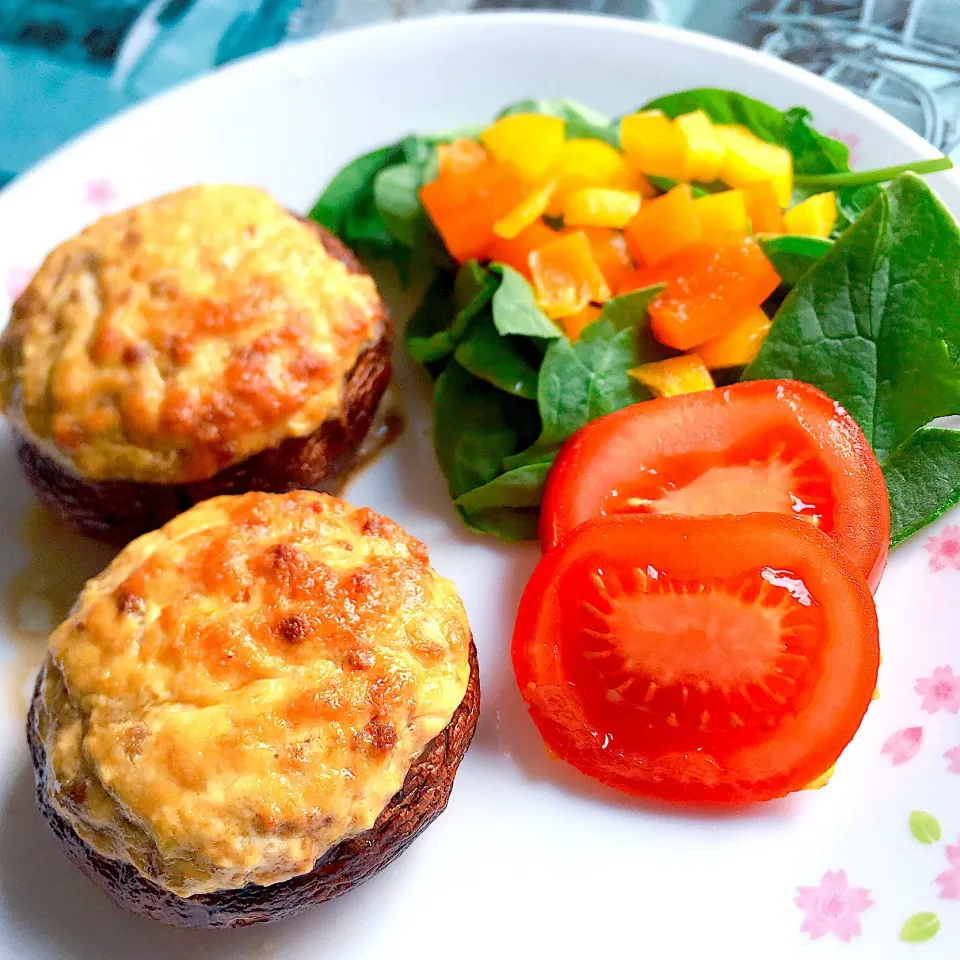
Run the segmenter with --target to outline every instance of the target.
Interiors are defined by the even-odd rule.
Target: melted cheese
[[[339,411],[344,377],[364,347],[383,334],[383,309],[371,278],[351,273],[328,254],[312,230],[258,189],[234,186],[196,186],[103,218],[52,251],[16,305],[0,345],[0,398],[5,413],[49,455],[87,479],[174,483],[200,480],[286,439],[310,434]]]
[[[456,588],[430,568],[424,547],[390,520],[324,495],[298,491],[284,496],[257,493],[211,499],[130,544],[102,574],[88,583],[69,618],[51,636],[39,724],[49,763],[45,781],[53,803],[85,841],[106,857],[128,861],[150,879],[181,896],[284,880],[308,871],[335,842],[369,829],[401,785],[412,762],[449,722],[467,687],[469,628]]]

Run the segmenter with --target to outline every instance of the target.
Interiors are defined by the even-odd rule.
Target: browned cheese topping
[[[344,379],[364,347],[380,338],[384,319],[375,285],[368,276],[353,274],[328,254],[313,231],[257,188],[232,186],[196,186],[105,217],[53,250],[14,306],[11,320],[0,342],[0,396],[5,414],[48,454],[86,479],[178,483],[208,478],[220,470],[289,438],[308,435],[339,412]]]
[[[87,584],[72,614],[51,637],[38,727],[47,752],[46,785],[53,803],[84,840],[102,855],[132,863],[144,875],[180,896],[279,881],[307,872],[332,844],[369,829],[400,787],[413,761],[450,720],[467,690],[470,631],[457,590],[430,567],[424,546],[387,518],[321,494],[298,492],[285,495],[254,493],[206,501],[129,545],[102,574]]]

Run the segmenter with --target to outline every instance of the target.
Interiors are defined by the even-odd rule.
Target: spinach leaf
[[[619,123],[611,120],[598,111],[572,100],[560,99],[553,100],[527,99],[508,105],[498,114],[497,119],[514,114],[529,113],[558,117],[564,120],[566,124],[565,130],[567,139],[582,138],[593,138],[603,140],[619,148]]]
[[[373,183],[378,173],[397,161],[402,155],[399,145],[391,145],[376,150],[357,158],[338,172],[309,213],[309,218],[339,236],[343,237],[348,215],[353,208],[359,206],[367,206],[371,216],[375,214],[373,206]]]
[[[783,284],[790,287],[794,286],[804,274],[828,252],[832,245],[831,241],[817,237],[788,235],[759,237],[759,241],[764,252],[780,276]]]
[[[444,271],[438,273],[429,287],[420,305],[409,319],[405,333],[405,342],[408,350],[415,360],[424,364],[430,364],[449,356],[467,333],[472,321],[490,302],[497,287],[498,278],[475,261],[469,261],[455,275]]]
[[[915,174],[902,174],[797,283],[777,313],[771,332],[745,374],[747,379],[790,377],[813,384],[844,406],[859,423],[881,462],[920,428],[936,418],[960,411],[960,227],[933,192]]]
[[[503,278],[493,297],[493,318],[497,331],[504,336],[511,334],[549,339],[555,339],[562,336],[560,329],[537,305],[532,287],[522,275],[506,265],[494,263],[489,266],[489,270]]]
[[[901,174],[911,172],[917,174],[928,174],[951,169],[954,165],[952,160],[946,156],[919,161],[914,161],[889,167],[857,172],[850,171],[828,172],[823,174],[803,175],[796,177],[797,186],[815,188],[819,191],[874,185],[891,181]]]
[[[544,429],[537,441],[537,448],[549,448],[565,439],[587,422],[640,400],[649,398],[649,393],[628,374],[629,370],[649,358],[641,352],[641,328],[645,327],[646,308],[663,288],[657,286],[616,297],[607,302],[597,320],[587,326],[576,344],[564,338],[553,341],[548,349],[540,370],[538,389],[538,405]]]
[[[466,336],[455,349],[454,358],[462,367],[475,376],[508,393],[530,400],[536,400],[538,375],[536,370],[523,356],[516,347],[512,338],[501,336],[498,332],[489,311],[485,311],[471,326]]]
[[[496,506],[518,508],[537,507],[540,502],[545,481],[553,459],[553,458],[514,469],[501,474],[487,484],[473,489],[457,498],[456,505],[469,512]]]
[[[434,425],[434,446],[438,461],[446,479],[451,497],[455,500],[469,491],[487,484],[501,473],[504,458],[529,443],[540,423],[533,403],[510,395],[471,375],[455,361],[450,361],[437,380],[435,388]]]
[[[894,451],[882,466],[889,495],[891,519],[891,547],[895,547],[905,539],[935,520],[947,510],[960,502],[960,431],[937,428],[922,429]]]

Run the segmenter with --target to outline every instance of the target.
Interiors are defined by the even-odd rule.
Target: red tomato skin
[[[622,483],[643,456],[652,451],[655,457],[699,449],[690,439],[702,410],[722,408],[730,414],[728,427],[713,417],[710,442],[715,449],[723,449],[723,429],[737,431],[738,419],[748,424],[771,413],[792,429],[808,429],[818,446],[835,488],[836,508],[833,538],[842,546],[876,592],[885,567],[889,548],[890,516],[886,486],[879,463],[857,422],[839,405],[812,385],[790,380],[756,380],[687,395],[643,401],[593,421],[574,433],[561,449],[549,473],[542,500],[539,527],[541,547],[546,552],[574,528],[600,512],[596,489],[608,480]],[[602,469],[605,451],[613,441],[619,448],[618,461]]]
[[[542,557],[521,597],[511,647],[515,677],[530,714],[550,752],[589,777],[632,795],[690,804],[730,806],[775,799],[803,789],[832,767],[858,730],[873,698],[880,661],[879,636],[875,604],[866,581],[831,539],[804,521],[780,514],[757,514],[741,516],[704,517],[627,515],[598,517],[581,524]],[[597,733],[560,674],[560,647],[556,631],[563,572],[573,558],[587,554],[608,560],[613,553],[658,566],[645,547],[666,540],[686,568],[679,575],[707,576],[711,568],[720,576],[737,568],[736,553],[746,543],[765,551],[770,566],[798,569],[818,603],[823,603],[834,628],[830,641],[833,650],[839,649],[844,663],[844,675],[835,677],[817,703],[834,714],[829,737],[814,738],[823,728],[808,706],[804,712],[806,727],[793,727],[802,734],[780,745],[773,739],[761,747],[775,763],[789,752],[797,761],[781,771],[759,770],[760,777],[729,776],[708,754],[695,750],[669,760],[618,756]],[[848,698],[842,709],[836,707],[841,697]]]

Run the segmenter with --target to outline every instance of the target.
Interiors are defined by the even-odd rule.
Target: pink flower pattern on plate
[[[948,750],[943,756],[950,761],[948,768],[948,772],[960,774],[960,744]]]
[[[954,675],[952,668],[946,665],[935,668],[931,677],[917,679],[914,690],[924,698],[920,708],[929,713],[935,713],[942,709],[955,713],[960,712],[960,677]]]
[[[11,300],[16,300],[27,286],[34,272],[33,268],[18,266],[10,269],[7,275],[6,286],[7,294]]]
[[[811,939],[818,939],[831,932],[843,942],[849,942],[853,937],[861,935],[860,913],[873,905],[868,889],[849,886],[845,870],[825,872],[818,887],[798,887],[798,895],[795,900],[796,905],[807,913],[800,930],[810,935]]]
[[[893,766],[901,765],[913,758],[919,751],[922,741],[923,732],[921,727],[912,727],[898,730],[888,738],[881,748],[881,754],[891,755]]]
[[[855,164],[857,160],[856,148],[861,144],[861,138],[857,133],[853,132],[844,133],[837,128],[833,128],[827,132],[829,136],[843,143],[848,147],[849,153],[849,161],[851,165]]]
[[[118,195],[112,182],[106,179],[90,180],[86,185],[85,198],[87,203],[103,211],[109,208]]]
[[[923,547],[931,554],[928,564],[931,571],[936,572],[950,567],[960,571],[960,525],[946,525],[942,534],[929,536]]]
[[[946,871],[935,878],[935,883],[941,886],[940,897],[944,899],[960,900],[960,837],[955,845],[946,845],[946,852],[947,860],[950,866]]]

